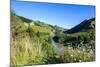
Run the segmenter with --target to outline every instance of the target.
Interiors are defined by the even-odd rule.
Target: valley
[[[66,29],[62,27],[60,27],[56,25],[54,26],[38,20],[38,21],[31,20],[27,18],[20,16],[13,12],[11,12],[11,66],[24,65],[32,65],[49,64],[62,63],[79,62],[95,61],[95,18],[88,19],[81,22],[76,26],[70,29]]]

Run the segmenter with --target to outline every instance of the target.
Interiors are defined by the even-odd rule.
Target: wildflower
[[[78,52],[79,53],[80,53],[79,49]]]
[[[83,51],[85,51],[85,48],[83,48]]]
[[[72,53],[71,56],[72,57],[73,57]]]

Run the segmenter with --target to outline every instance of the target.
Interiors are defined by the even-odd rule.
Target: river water
[[[52,45],[57,53],[59,54],[61,52],[62,48],[60,44],[55,42],[51,37]]]

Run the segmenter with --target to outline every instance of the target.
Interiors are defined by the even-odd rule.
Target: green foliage
[[[73,62],[79,62],[94,61],[95,59],[95,49],[94,45],[95,39],[95,31],[94,29],[90,29],[83,31],[81,31],[69,34],[63,33],[62,29],[63,30],[65,30],[65,29],[58,27],[55,28],[59,28],[57,29],[53,29],[56,27],[53,26],[40,21],[33,21],[29,19],[19,16],[18,16],[13,12],[11,12],[11,66],[13,66],[17,67],[19,65],[29,65],[46,64],[59,63],[68,62],[66,63]],[[58,54],[53,47],[51,41],[53,35],[54,37],[54,39],[61,45],[62,49]],[[67,41],[71,43],[72,45],[68,46],[65,46]],[[91,24],[95,24],[93,21]],[[74,43],[74,47],[76,48],[73,48],[73,43]]]
[[[20,17],[15,14],[11,13],[11,35],[12,33],[11,40],[11,66],[23,65],[27,65],[40,64],[45,64],[46,62],[50,63],[47,60],[49,55],[50,56],[54,56],[56,55],[55,51],[52,46],[51,43],[51,37],[52,33],[51,29],[46,27],[35,25],[31,25],[28,20],[23,17]],[[26,24],[25,22],[26,20]]]
[[[94,54],[93,50],[91,50],[90,48],[89,53],[86,48],[82,47],[81,47],[78,49],[74,49],[71,47],[65,47],[62,52],[61,51],[60,58],[63,60],[61,61],[65,63],[78,62],[85,62],[89,61],[87,62],[91,61],[95,61],[95,52]]]
[[[87,24],[88,22],[86,21],[85,21],[79,25],[75,27],[70,30],[71,33],[60,33],[60,32],[56,30],[55,37],[54,38],[55,42],[58,41],[59,41],[59,43],[64,45],[62,49],[63,49],[60,54],[58,60],[60,57],[61,62],[65,63],[78,62],[84,62],[91,61],[95,61],[95,28],[89,28],[91,24],[95,24],[94,18],[93,21],[91,18],[91,21],[87,20],[89,21],[89,24]],[[82,24],[82,28],[81,26]],[[84,26],[85,25],[87,26]]]

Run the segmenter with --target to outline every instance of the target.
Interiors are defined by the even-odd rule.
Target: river
[[[62,48],[60,44],[55,42],[51,37],[51,39],[52,45],[57,53],[58,54],[61,52]]]

